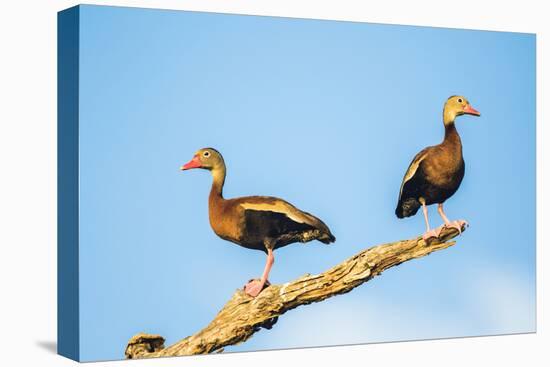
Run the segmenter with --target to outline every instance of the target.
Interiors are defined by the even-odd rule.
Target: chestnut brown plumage
[[[268,275],[274,261],[273,250],[297,242],[308,242],[314,240],[318,240],[326,244],[334,242],[335,238],[325,223],[318,218],[306,212],[300,210],[286,201],[275,197],[253,196],[228,199],[223,198],[223,190],[226,174],[226,167],[222,155],[216,150],[212,148],[203,148],[196,152],[192,160],[180,168],[184,170],[198,168],[207,169],[212,173],[213,181],[209,197],[209,218],[212,229],[218,236],[246,248],[264,251],[268,255],[264,272],[260,280],[251,280],[245,287],[245,291],[252,296],[256,296],[268,282]]]
[[[455,126],[455,117],[466,114],[480,116],[479,112],[473,108],[464,96],[452,96],[446,101],[443,112],[443,119],[445,130],[445,134],[443,142],[437,145],[425,148],[415,156],[406,172],[402,182],[397,206],[395,213],[398,218],[408,217],[416,214],[418,210],[422,205],[427,229],[424,238],[437,237],[441,229],[431,230],[427,215],[427,205],[438,203],[438,211],[445,223],[444,225],[456,228],[460,231],[465,221],[449,221],[443,210],[443,203],[457,191],[462,181],[465,171],[465,165],[462,152],[462,143]]]

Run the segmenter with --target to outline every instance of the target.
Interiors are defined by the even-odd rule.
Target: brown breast
[[[429,153],[423,161],[423,168],[428,181],[440,187],[450,187],[454,185],[458,174],[462,172],[464,164],[462,154],[462,147],[459,139],[445,139],[444,142],[430,149]]]
[[[216,234],[220,237],[227,240],[238,243],[242,236],[244,217],[244,212],[234,200],[225,200],[222,198],[217,198],[211,196],[209,200],[209,219],[211,227]]]

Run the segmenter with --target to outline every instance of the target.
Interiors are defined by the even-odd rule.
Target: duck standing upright
[[[444,226],[456,228],[460,233],[465,221],[449,221],[443,210],[443,203],[457,191],[464,177],[465,165],[463,158],[461,140],[455,126],[455,117],[466,114],[480,116],[479,112],[473,108],[464,96],[452,96],[446,101],[443,112],[443,119],[445,130],[445,134],[443,142],[437,145],[425,148],[414,157],[405,174],[401,186],[397,207],[395,213],[398,218],[408,217],[416,214],[418,210],[422,205],[427,230],[422,237],[426,240],[432,237],[438,237],[442,228],[436,229],[430,229],[427,206],[433,204],[438,203],[438,211],[444,222]]]
[[[181,170],[200,168],[211,171],[213,179],[212,186],[209,197],[209,221],[214,232],[220,237],[246,248],[264,251],[267,255],[264,271],[260,280],[251,280],[244,287],[245,292],[253,297],[257,296],[268,282],[269,273],[274,262],[273,250],[297,242],[308,242],[314,240],[318,240],[326,244],[334,242],[335,238],[325,224],[321,220],[306,212],[301,211],[288,202],[278,198],[262,196],[253,196],[228,199],[224,199],[222,192],[226,175],[226,167],[222,155],[216,150],[212,148],[203,148],[196,152],[191,161],[181,167]]]

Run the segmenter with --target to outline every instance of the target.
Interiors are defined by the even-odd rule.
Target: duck
[[[443,227],[456,228],[461,235],[463,226],[467,225],[467,221],[461,220],[450,221],[444,211],[444,204],[459,188],[465,173],[465,164],[461,139],[455,125],[455,119],[459,116],[466,115],[481,116],[480,112],[476,110],[464,96],[453,95],[445,102],[443,110],[443,121],[445,132],[443,141],[439,145],[430,146],[422,150],[414,157],[405,174],[402,181],[395,213],[399,219],[412,216],[422,207],[427,231],[423,235],[423,240],[439,237]],[[443,226],[434,229],[430,228],[427,205],[438,204],[438,212],[444,222]]]
[[[266,196],[251,196],[225,199],[223,195],[223,189],[226,177],[226,166],[222,154],[214,148],[209,147],[198,150],[190,161],[181,167],[182,171],[193,169],[202,169],[210,171],[212,178],[212,184],[208,200],[208,208],[210,225],[215,234],[221,238],[248,249],[264,251],[267,256],[263,273],[260,279],[251,279],[244,287],[245,293],[255,298],[266,287],[270,285],[268,277],[275,260],[273,250],[298,242],[304,243],[316,240],[326,244],[333,243],[336,239],[328,227],[322,220],[307,212],[301,210],[283,199]]]

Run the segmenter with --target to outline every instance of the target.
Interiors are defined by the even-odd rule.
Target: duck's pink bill
[[[196,168],[200,168],[202,165],[200,161],[198,156],[194,156],[192,160],[180,167],[181,170],[186,170]]]
[[[465,107],[464,108],[464,112],[468,114],[479,116],[480,116],[480,112],[475,109],[469,105]]]

